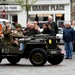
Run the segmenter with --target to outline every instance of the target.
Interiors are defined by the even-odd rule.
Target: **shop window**
[[[40,22],[41,21],[47,21],[48,20],[48,16],[51,14],[37,14],[37,16]],[[34,21],[36,16],[36,14],[34,15],[29,15],[30,18],[29,19],[30,21]]]
[[[56,22],[59,20],[64,20],[64,14],[56,14]]]

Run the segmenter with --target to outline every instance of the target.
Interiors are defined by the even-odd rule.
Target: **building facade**
[[[51,15],[53,16],[53,21],[57,21],[55,22],[59,23],[59,21],[71,21],[71,4],[70,0],[61,0],[63,1],[59,0],[37,0],[37,2],[32,5],[34,6],[31,6],[31,9],[28,14],[29,14],[28,20],[30,21],[34,21],[36,16],[37,15],[39,19],[39,21],[47,21],[48,16]],[[27,20],[26,16],[26,12],[23,10],[21,8],[14,0],[0,0],[0,18],[3,18],[2,13],[3,10],[5,10],[5,12],[6,16],[4,18],[8,19],[12,22],[15,22],[13,21],[20,23],[24,28],[26,25],[26,18]]]

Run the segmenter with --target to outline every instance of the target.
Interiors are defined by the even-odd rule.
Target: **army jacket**
[[[12,32],[10,31],[5,31],[3,32],[4,36],[4,41],[5,41],[7,45],[12,45],[13,43],[13,39]]]
[[[14,37],[19,37],[17,38],[25,37],[22,32],[23,31],[16,31],[16,29],[13,33]]]

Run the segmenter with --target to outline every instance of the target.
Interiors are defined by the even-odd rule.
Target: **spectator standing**
[[[48,24],[46,23],[43,24],[43,29],[42,33],[45,34],[50,34],[49,31]]]
[[[74,30],[74,37],[75,35],[75,19],[73,22],[72,20],[72,25],[71,26]],[[75,37],[74,39],[73,48],[73,52],[75,52]]]
[[[72,54],[73,48],[74,36],[74,31],[72,27],[71,28],[71,23],[70,22],[66,22],[65,27],[63,30],[63,38],[65,47],[66,53],[66,58],[64,59],[72,59]]]
[[[48,23],[50,23],[51,24],[53,29],[56,35],[58,32],[58,27],[56,23],[54,22],[53,21],[53,17],[52,16],[48,16]]]
[[[49,32],[51,36],[55,36],[55,33],[53,29],[51,24],[49,22],[48,24]]]
[[[43,29],[42,33],[45,34],[50,34],[50,36],[54,36],[55,34],[53,28],[52,30],[52,25],[49,23],[44,23],[43,25]]]

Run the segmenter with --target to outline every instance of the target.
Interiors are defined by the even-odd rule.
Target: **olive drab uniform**
[[[21,37],[25,37],[22,32],[23,31],[16,31],[16,29],[13,33],[14,37],[18,37],[17,38]]]
[[[4,31],[4,40],[6,44],[10,46],[14,44],[13,42],[15,39],[15,37],[20,38],[20,37],[24,37],[23,33],[21,31],[17,32],[19,31],[12,31],[14,32],[8,31]],[[16,32],[16,33],[15,34],[15,32]]]
[[[24,36],[21,30],[17,31],[18,30],[8,31],[5,30],[3,33],[4,35],[4,41],[5,41],[7,45],[13,45],[14,43],[15,37],[18,38],[24,37]],[[17,29],[18,27],[21,28],[21,26],[22,25],[18,24],[16,26]]]
[[[21,30],[16,30],[13,32],[15,37],[25,37],[22,32]],[[16,29],[19,28],[21,28],[21,25],[19,24],[17,24],[15,25]]]
[[[4,36],[4,40],[7,45],[12,45],[13,43],[13,36],[11,31],[5,31],[3,32]]]

